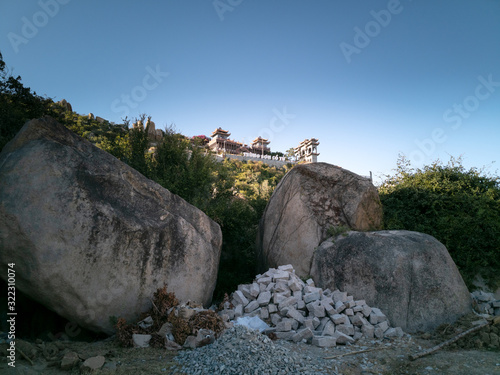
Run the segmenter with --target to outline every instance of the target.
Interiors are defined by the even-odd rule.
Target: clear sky
[[[0,51],[13,74],[22,76],[24,84],[55,100],[67,99],[79,114],[92,113],[117,123],[127,115],[133,118],[142,113],[150,114],[158,127],[174,124],[177,130],[188,136],[211,133],[217,127],[230,130],[232,139],[249,142],[260,135],[271,140],[271,150],[284,152],[307,138],[319,138],[319,160],[338,165],[363,175],[373,172],[376,178],[395,169],[398,153],[403,153],[418,166],[463,155],[466,167],[487,167],[489,172],[498,175],[497,169],[500,164],[500,0],[387,1],[293,0],[167,0],[163,1],[99,0],[1,0],[0,5]]]

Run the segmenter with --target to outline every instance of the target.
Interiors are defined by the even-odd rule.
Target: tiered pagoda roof
[[[229,137],[231,134],[226,130],[224,130],[219,127],[219,128],[214,131],[211,135],[213,137],[217,136],[221,136],[223,138]]]
[[[252,145],[259,144],[259,143],[262,144],[266,145],[270,143],[271,142],[267,139],[265,139],[260,136],[258,137],[252,141]]]

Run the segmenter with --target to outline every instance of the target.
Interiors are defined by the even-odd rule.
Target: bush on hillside
[[[6,65],[0,52],[0,152],[7,142],[11,140],[29,119],[41,117],[45,112],[47,107],[52,100],[39,96],[29,88],[24,86],[21,81],[21,76],[13,77],[7,70]]]
[[[500,178],[487,176],[481,171],[474,168],[467,170],[460,159],[451,158],[446,166],[437,161],[420,169],[414,169],[408,160],[401,156],[395,176],[389,176],[379,189],[380,198],[383,206],[385,229],[405,229],[431,234],[446,246],[469,287],[477,274],[481,274],[492,287],[499,283],[500,267]]]

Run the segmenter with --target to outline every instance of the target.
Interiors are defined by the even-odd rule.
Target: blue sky
[[[319,160],[338,165],[363,175],[372,171],[377,179],[395,168],[399,152],[404,154],[418,166],[463,155],[466,167],[485,167],[496,176],[500,160],[500,0],[389,1],[283,0],[110,1],[52,0],[31,1],[3,0],[0,4],[0,50],[8,66],[29,87],[56,100],[67,99],[79,114],[93,113],[118,124],[125,115],[133,118],[142,113],[150,114],[158,127],[174,124],[177,130],[186,135],[210,134],[218,126],[230,131],[232,139],[249,142],[259,135],[270,139],[272,151],[284,151],[311,137],[319,138]]]

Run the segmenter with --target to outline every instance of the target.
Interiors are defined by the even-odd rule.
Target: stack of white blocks
[[[295,273],[292,265],[283,265],[276,269],[272,268],[263,274],[257,276],[252,284],[239,285],[238,290],[231,295],[230,302],[226,302],[220,315],[227,320],[231,320],[244,316],[258,316],[269,324],[278,339],[291,340],[297,342],[304,340],[321,347],[330,347],[335,345],[352,343],[363,337],[370,339],[388,337],[402,337],[403,331],[399,328],[390,328],[387,317],[378,309],[369,307],[364,300],[356,300],[345,292],[325,290],[315,287],[313,280],[302,281]]]

